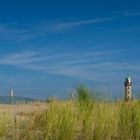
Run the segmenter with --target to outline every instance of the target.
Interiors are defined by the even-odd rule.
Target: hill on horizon
[[[0,96],[0,104],[10,104],[23,103],[30,103],[38,101],[43,102],[43,100],[39,100],[31,98],[19,96],[15,96],[11,98],[12,97],[6,96]]]

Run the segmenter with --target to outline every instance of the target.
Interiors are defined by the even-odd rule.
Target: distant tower
[[[10,92],[10,96],[9,94],[10,97],[14,97],[14,91],[12,89]]]
[[[12,90],[10,90],[10,96],[9,94],[11,102],[12,106],[14,103],[14,98],[13,100],[14,95],[14,91]]]
[[[125,89],[125,101],[130,101],[132,98],[132,84],[130,76],[127,75],[124,83]]]

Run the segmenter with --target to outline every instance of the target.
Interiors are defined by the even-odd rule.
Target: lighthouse
[[[124,97],[125,101],[130,101],[132,98],[132,83],[131,79],[129,75],[127,75],[124,82],[125,90],[125,99]]]

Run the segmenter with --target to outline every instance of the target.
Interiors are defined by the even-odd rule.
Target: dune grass
[[[65,101],[58,100],[48,101],[50,102],[42,105],[48,107],[41,109],[40,105],[25,105],[26,107],[23,106],[22,112],[8,113],[10,112],[5,113],[1,113],[0,120],[0,140],[60,140],[140,140],[140,101],[122,102],[124,101],[116,102],[110,102],[98,101],[89,89],[84,87],[78,87],[77,90],[76,99],[70,100],[63,100]],[[33,109],[33,106],[36,106],[36,109]]]

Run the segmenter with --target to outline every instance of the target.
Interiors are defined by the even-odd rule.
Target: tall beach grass
[[[39,108],[34,110],[32,105],[24,105],[32,109],[25,109],[27,110],[22,109],[22,112],[16,112],[15,115],[9,112],[1,114],[0,119],[0,139],[5,140],[65,140],[140,140],[140,101],[122,102],[124,101],[116,102],[109,102],[96,100],[94,93],[86,87],[79,86],[76,91],[75,99],[63,100],[50,100],[49,103],[43,104],[46,108],[41,109],[40,105],[34,105]]]

